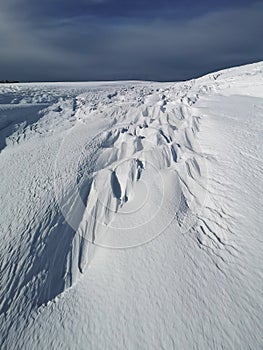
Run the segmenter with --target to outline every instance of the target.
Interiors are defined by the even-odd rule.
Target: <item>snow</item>
[[[130,82],[59,83],[11,84],[0,86],[0,225],[2,238],[0,242],[0,313],[1,349],[261,349],[263,342],[262,278],[263,272],[261,255],[263,219],[261,213],[263,202],[262,190],[263,108],[263,62],[209,74],[198,79],[180,83]]]

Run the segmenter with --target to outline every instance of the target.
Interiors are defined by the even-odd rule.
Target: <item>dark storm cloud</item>
[[[259,4],[251,4],[245,7],[210,10],[204,15],[199,14],[194,16],[192,12],[188,16],[177,18],[176,13],[182,13],[183,7],[171,7],[167,14],[164,9],[161,16],[127,16],[117,17],[109,14],[105,17],[101,13],[105,6],[116,5],[118,1],[81,0],[78,4],[93,10],[69,16],[68,9],[74,2],[62,1],[46,2],[41,16],[37,16],[38,8],[29,5],[29,0],[21,0],[24,10],[20,12],[12,10],[16,2],[12,0],[0,13],[0,43],[1,47],[0,66],[0,79],[39,80],[80,80],[131,79],[170,80],[186,79],[228,66],[261,60],[263,55],[263,44],[261,39],[263,32],[263,7]],[[62,8],[59,16],[47,12],[59,7],[60,2]],[[158,9],[157,2],[153,1],[153,9]],[[33,12],[35,18],[28,20]],[[164,4],[169,4],[169,0],[165,0]],[[139,2],[146,4],[146,0]],[[142,9],[147,10],[145,5]]]
[[[234,8],[248,5],[248,0],[219,0],[221,1],[201,0],[196,1],[194,0],[143,0],[59,0],[47,0],[43,1],[27,0],[9,0],[5,6],[12,11],[17,11],[32,20],[36,19],[68,17],[83,14],[103,17],[108,18],[118,17],[131,18],[131,17],[142,18],[174,15],[175,12],[178,16],[189,17],[202,13],[211,12],[211,10],[216,10],[224,8]],[[255,0],[250,0],[249,3],[252,4],[258,2]]]

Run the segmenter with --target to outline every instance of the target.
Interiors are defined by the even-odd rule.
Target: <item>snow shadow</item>
[[[24,104],[0,105],[0,152],[6,147],[6,139],[12,135],[16,131],[20,128],[22,134],[25,128],[37,122],[43,115],[39,112],[50,104],[44,104]]]

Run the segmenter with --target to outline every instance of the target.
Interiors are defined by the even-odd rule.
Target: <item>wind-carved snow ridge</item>
[[[63,216],[76,233],[73,240],[65,278],[70,280],[65,284],[70,285],[91,261],[98,246],[114,249],[129,248],[145,244],[160,235],[173,222],[176,234],[186,232],[195,225],[205,200],[206,190],[206,174],[205,159],[195,137],[199,129],[199,116],[192,115],[191,108],[197,98],[195,93],[188,98],[187,94],[192,85],[186,84],[182,89],[152,89],[146,93],[142,89],[140,100],[134,105],[115,110],[113,123],[107,130],[99,133],[82,147],[81,155],[75,167],[75,176],[78,182],[78,191],[63,198],[58,200]],[[81,96],[82,106],[78,112],[80,122],[84,124],[83,114],[86,108],[84,100],[85,96]],[[72,216],[72,205],[67,205],[68,198],[79,210],[78,221]],[[63,192],[63,181],[56,181],[57,194]],[[112,93],[108,99],[115,99],[118,106],[117,93]],[[103,112],[106,116],[110,111],[107,104]],[[57,161],[63,158],[63,147]],[[71,137],[69,133],[67,140]]]

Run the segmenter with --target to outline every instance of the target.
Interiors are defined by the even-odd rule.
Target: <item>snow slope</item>
[[[263,62],[221,71],[188,82],[172,83],[137,82],[12,84],[0,86],[0,213],[1,240],[0,245],[0,313],[1,349],[259,349],[263,347],[262,286],[263,269],[261,260],[263,220],[261,213],[263,202],[262,192],[263,100]]]

